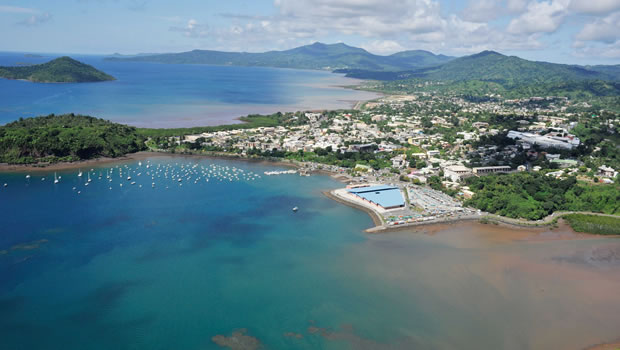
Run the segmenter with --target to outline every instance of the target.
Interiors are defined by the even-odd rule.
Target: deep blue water
[[[111,82],[68,84],[46,84],[0,79],[0,124],[26,117],[56,113],[81,113],[138,126],[163,127],[213,125],[233,122],[235,118],[254,113],[268,113],[314,109],[348,108],[354,100],[371,99],[374,94],[335,87],[341,85],[352,85],[357,81],[327,72],[286,69],[197,65],[172,65],[132,62],[110,62],[99,56],[86,56],[72,55],[76,59],[87,63],[119,79]],[[0,65],[15,65],[19,63],[42,63],[58,56],[31,57],[16,53],[0,53]]]
[[[373,223],[366,214],[327,199],[321,191],[343,186],[326,176],[300,177],[296,175],[264,176],[262,172],[278,168],[264,163],[161,156],[145,160],[106,165],[77,177],[77,170],[57,172],[61,183],[53,184],[53,172],[23,173],[0,173],[0,212],[0,348],[9,350],[160,349],[219,349],[211,338],[217,335],[230,336],[235,329],[244,329],[267,349],[578,349],[615,338],[620,318],[620,305],[616,302],[620,267],[616,259],[594,259],[596,249],[620,249],[619,240],[605,239],[553,242],[512,242],[496,235],[515,235],[492,225],[460,225],[446,228],[438,235],[407,233],[369,235],[362,232]],[[111,182],[105,177],[112,168]],[[94,180],[86,186],[88,175]]]

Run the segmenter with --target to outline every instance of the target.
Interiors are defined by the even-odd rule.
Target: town
[[[279,126],[234,129],[154,139],[150,141],[154,148],[178,152],[209,151],[248,157],[285,158],[300,166],[302,174],[312,171],[328,171],[347,183],[347,190],[335,195],[376,211],[387,225],[480,215],[479,209],[463,207],[463,202],[473,197],[477,192],[468,185],[468,178],[502,173],[533,172],[561,180],[572,176],[582,182],[602,185],[614,183],[618,178],[617,131],[620,120],[616,114],[600,109],[595,115],[587,103],[575,103],[566,98],[554,97],[505,100],[491,95],[487,101],[469,101],[462,97],[421,94],[388,96],[364,104],[354,110],[287,113]],[[351,188],[381,188],[385,186],[398,188],[403,203],[392,209],[376,196],[374,201],[352,192]]]

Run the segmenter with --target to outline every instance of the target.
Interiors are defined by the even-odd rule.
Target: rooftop
[[[405,206],[405,202],[399,187],[380,185],[378,186],[373,186],[348,189],[347,191],[360,197],[361,198],[385,208],[401,207]]]

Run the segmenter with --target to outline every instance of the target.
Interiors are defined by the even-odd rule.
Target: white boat
[[[28,175],[30,174],[26,175],[26,179],[30,179],[30,175]]]
[[[78,175],[78,177],[82,177],[83,174],[81,170],[79,170]]]
[[[91,182],[92,181],[90,177],[90,173],[89,171],[87,175],[88,177],[87,182]]]
[[[58,184],[59,182],[59,178],[58,180],[57,175],[55,171],[54,178],[54,184]]]
[[[292,210],[294,211],[292,212],[297,212],[299,210],[298,207],[294,207]]]

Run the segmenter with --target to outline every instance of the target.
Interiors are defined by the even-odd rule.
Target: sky
[[[383,55],[405,50],[420,49],[447,55],[460,56],[491,50],[528,59],[561,63],[590,64],[620,64],[620,0],[305,0],[76,0],[0,0],[0,51],[88,54],[124,54],[178,52],[200,49],[258,52],[287,49],[316,42],[333,43],[341,42]]]

